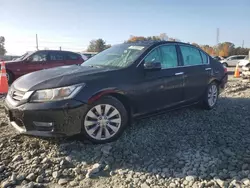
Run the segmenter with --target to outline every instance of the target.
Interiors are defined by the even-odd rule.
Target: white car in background
[[[235,55],[233,56],[229,56],[229,57],[225,59],[220,61],[225,67],[234,66],[236,66],[238,64],[239,60],[243,60],[246,56],[247,55]]]
[[[240,67],[242,67],[250,62],[249,59],[249,55],[247,55],[243,60],[239,60],[238,62]]]

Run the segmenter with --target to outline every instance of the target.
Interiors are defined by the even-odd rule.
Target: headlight
[[[58,88],[48,89],[42,90],[38,90],[31,96],[30,101],[31,102],[38,102],[55,101],[62,100],[71,98],[75,96],[80,90],[84,85],[80,85],[75,86],[69,86]]]

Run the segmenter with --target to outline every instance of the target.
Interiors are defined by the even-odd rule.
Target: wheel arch
[[[88,104],[91,104],[96,101],[102,97],[107,96],[111,96],[115,98],[121,102],[124,106],[127,111],[129,119],[129,121],[130,123],[132,119],[132,115],[133,113],[135,108],[134,107],[128,96],[126,96],[124,92],[119,90],[111,89],[108,89],[100,91],[93,95],[88,100]]]

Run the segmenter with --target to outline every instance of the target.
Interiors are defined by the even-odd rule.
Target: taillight
[[[226,67],[224,67],[224,73],[227,73],[228,72]]]

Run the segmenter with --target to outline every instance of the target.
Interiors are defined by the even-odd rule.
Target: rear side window
[[[208,58],[209,58],[204,52],[200,51],[202,57],[203,63],[204,64],[208,64]],[[219,60],[219,56],[218,59],[216,60]]]
[[[171,68],[176,67],[178,66],[178,62],[176,49],[175,45],[168,45],[164,46],[161,46],[160,48],[162,55],[162,60],[161,65],[162,63],[162,68]]]
[[[198,49],[192,47],[186,46],[180,46],[180,49],[182,54],[184,65],[184,66],[197,65],[202,65],[203,63],[202,58]]]
[[[62,52],[50,52],[50,60],[55,61],[59,61],[64,60],[64,56]]]
[[[73,53],[65,53],[66,55],[66,60],[78,60],[80,57],[80,55]]]
[[[241,59],[240,60],[245,58],[245,56],[238,56],[237,59]]]

